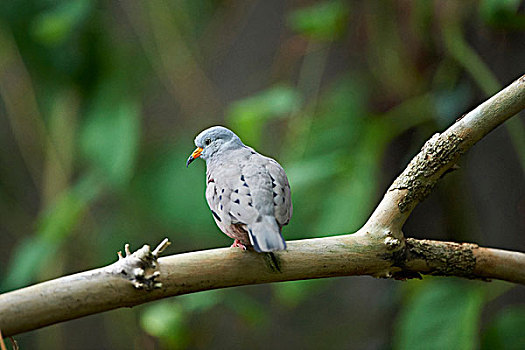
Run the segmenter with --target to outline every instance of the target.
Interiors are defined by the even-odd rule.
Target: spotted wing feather
[[[246,224],[255,221],[257,213],[253,206],[250,192],[248,187],[244,185],[240,175],[241,171],[239,164],[233,163],[227,163],[220,166],[208,168],[208,180],[206,192],[206,198],[215,220],[219,228],[226,234],[232,238],[240,241],[244,244],[250,244],[248,236],[248,231],[245,227]]]
[[[274,210],[274,215],[280,227],[287,225],[293,213],[293,208],[291,198],[291,191],[289,183],[285,173],[282,167],[274,160],[269,158],[266,166],[272,181],[272,191]]]
[[[250,148],[246,147],[232,155],[237,161],[230,161],[226,160],[222,163],[208,165],[206,197],[216,223],[223,232],[234,239],[238,239],[244,244],[252,244],[257,251],[271,251],[285,249],[285,242],[281,235],[281,227],[287,224],[292,213],[290,187],[284,171],[277,162],[270,158],[264,157]]]

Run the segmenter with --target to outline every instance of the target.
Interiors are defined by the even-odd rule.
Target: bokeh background
[[[187,169],[184,162],[194,148],[193,137],[204,128],[219,124],[232,128],[249,145],[281,162],[290,177],[295,215],[283,234],[289,240],[354,232],[365,221],[389,185],[432,134],[441,130],[525,72],[525,7],[522,0],[440,1],[125,0],[121,1],[67,0],[0,1],[0,292],[4,292],[47,279],[112,263],[127,241],[134,248],[169,237],[173,243],[167,254],[228,246],[232,242],[215,227],[204,198],[205,166],[200,160]],[[363,276],[234,288],[167,299],[130,309],[107,312],[17,336],[21,349],[207,349],[212,348],[291,349],[519,349],[525,345],[525,287],[495,281],[490,283],[435,277],[406,283]],[[429,199],[417,208],[405,227],[406,236],[472,242],[487,246],[525,251],[525,119],[518,116],[491,133],[460,160],[460,170],[446,176]]]

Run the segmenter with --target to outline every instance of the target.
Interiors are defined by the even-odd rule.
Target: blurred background
[[[276,159],[286,168],[292,188],[295,215],[283,233],[289,240],[354,232],[363,224],[390,184],[429,138],[525,72],[525,3],[519,0],[427,1],[131,0],[123,1],[61,0],[0,1],[0,292],[5,292],[40,281],[113,263],[126,241],[135,249],[146,243],[154,245],[167,236],[173,243],[166,254],[229,246],[232,242],[216,228],[204,198],[205,166],[200,160],[186,170],[185,161],[194,148],[193,139],[202,129],[219,124],[232,128],[247,144]],[[296,349],[519,349],[525,345],[525,287],[496,281],[488,283],[449,278],[402,282],[363,276],[234,288],[172,298],[129,309],[112,311],[17,336],[21,349],[202,349],[214,348]],[[417,207],[404,229],[410,237],[473,242],[486,246],[525,251],[525,118],[515,117],[480,141],[460,162],[461,169],[445,177],[427,201]]]

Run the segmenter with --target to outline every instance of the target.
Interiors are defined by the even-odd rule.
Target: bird
[[[282,235],[282,228],[289,223],[293,210],[290,185],[284,170],[278,162],[271,158],[261,155],[252,148],[244,144],[234,132],[223,126],[213,126],[203,131],[197,135],[194,141],[196,148],[185,163],[187,168],[197,157],[206,161],[206,189],[205,196],[214,219],[220,230],[234,240],[232,247],[238,247],[244,250],[251,246],[259,253],[286,250],[286,243]]]

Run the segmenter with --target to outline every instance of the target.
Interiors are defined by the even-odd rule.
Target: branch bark
[[[76,274],[45,282],[12,292],[0,295],[0,326],[5,337],[56,323],[100,312],[122,307],[130,307],[158,299],[201,291],[236,286],[285,281],[342,276],[367,275],[376,277],[405,279],[427,274],[486,279],[498,279],[525,284],[525,254],[478,247],[477,245],[409,239],[404,251],[395,250],[383,241],[377,242],[367,236],[345,235],[289,242],[288,251],[274,253],[275,258],[252,251],[224,248],[174,255],[158,259],[162,284],[160,288],[149,291],[136,289],[128,280],[129,272],[121,275],[119,262],[106,267]]]
[[[399,239],[403,236],[401,231],[402,227],[415,207],[429,195],[435,185],[445,172],[455,165],[461,155],[492,130],[511,117],[525,108],[525,74],[504,89],[480,105],[472,111],[461,117],[450,127],[441,134],[437,133],[425,143],[420,153],[415,156],[400,176],[395,180],[370,218],[363,228],[363,232],[389,234]]]
[[[401,279],[418,277],[422,274],[428,274],[483,279],[499,279],[511,282],[525,284],[525,253],[478,247],[474,244],[462,244],[424,240],[404,239],[402,226],[416,205],[429,194],[441,176],[454,165],[460,156],[491,130],[514,114],[525,108],[525,75],[459,120],[446,131],[431,138],[392,185],[366,224],[354,234],[288,242],[288,250],[271,255],[225,248],[174,255],[156,260],[157,249],[152,254],[148,247],[126,257],[109,266],[56,279],[0,295],[0,328],[6,337],[52,324],[116,308],[132,306],[167,297],[207,290],[234,286],[292,280],[358,275]]]

